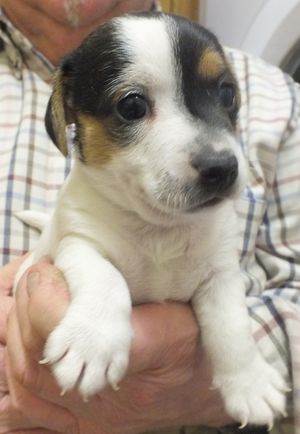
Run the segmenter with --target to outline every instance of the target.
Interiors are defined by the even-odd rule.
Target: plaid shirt
[[[240,85],[242,100],[239,122],[239,133],[240,143],[249,163],[249,184],[244,194],[237,203],[240,226],[239,240],[241,265],[247,289],[249,313],[252,319],[253,331],[258,344],[265,357],[285,375],[293,379],[293,399],[294,417],[274,428],[291,432],[293,426],[296,432],[300,434],[300,112],[300,92],[298,86],[278,69],[237,51],[228,50],[228,57],[234,68]],[[50,213],[55,204],[57,193],[69,170],[70,163],[59,152],[47,136],[44,125],[44,115],[51,89],[50,84],[53,67],[11,24],[4,16],[0,14],[0,212],[0,257],[3,265],[35,247],[39,235],[37,231],[22,224],[14,215],[17,210],[32,209]],[[182,428],[180,432],[200,432],[200,428]]]

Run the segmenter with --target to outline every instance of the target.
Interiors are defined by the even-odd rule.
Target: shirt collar
[[[3,10],[0,7],[0,52],[1,49],[5,50],[12,72],[17,79],[21,81],[23,68],[24,64],[31,70],[36,73],[46,82],[50,83],[51,81],[52,75],[55,68],[32,44],[12,23],[5,14]],[[159,2],[154,0],[152,10],[161,10]]]
[[[49,82],[51,81],[52,74],[54,70],[54,67],[32,44],[11,22],[5,14],[3,10],[0,7],[0,37],[1,47],[5,52],[13,74],[20,81],[22,77],[23,67],[25,65],[31,70],[39,75],[44,81]]]

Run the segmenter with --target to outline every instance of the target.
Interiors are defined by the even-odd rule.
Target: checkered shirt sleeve
[[[249,172],[249,185],[237,204],[237,209],[240,220],[240,233],[239,242],[241,266],[246,284],[249,313],[252,319],[253,333],[262,352],[271,363],[293,382],[293,393],[290,398],[290,414],[294,413],[294,429],[300,433],[300,91],[299,86],[277,68],[269,65],[260,60],[236,51],[229,51],[228,55],[238,79],[241,93],[242,103],[239,120],[239,131],[240,143],[248,162]]]

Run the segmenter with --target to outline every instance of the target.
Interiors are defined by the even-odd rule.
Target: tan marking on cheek
[[[107,133],[103,124],[98,120],[88,115],[82,114],[78,116],[80,128],[80,139],[84,161],[88,164],[99,166],[105,165],[117,154],[121,152],[121,148],[117,145]]]
[[[225,63],[221,55],[216,51],[208,47],[204,52],[200,58],[198,66],[198,72],[203,78],[207,80],[211,79],[215,79],[221,75],[225,71],[226,67]]]

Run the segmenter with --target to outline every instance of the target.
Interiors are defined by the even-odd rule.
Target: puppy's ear
[[[46,130],[53,143],[57,146],[56,136],[55,135],[53,127],[52,116],[52,96],[51,96],[48,103],[45,116],[45,124]]]
[[[67,120],[66,105],[64,91],[63,73],[61,69],[58,69],[54,76],[53,87],[53,91],[47,107],[45,118],[45,124],[47,132],[51,139],[64,156],[67,156],[68,153],[66,135],[66,118]]]

